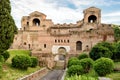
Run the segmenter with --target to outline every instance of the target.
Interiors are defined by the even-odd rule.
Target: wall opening
[[[93,23],[97,22],[97,17],[93,15],[92,15],[88,17],[88,21],[89,23]]]
[[[44,44],[44,48],[46,48],[46,44]]]
[[[36,26],[40,26],[40,20],[36,18],[34,19],[33,20],[33,25]]]
[[[59,58],[59,60],[65,60],[66,49],[64,47],[60,47],[58,50]]]
[[[82,42],[81,41],[77,41],[76,44],[76,50],[82,50]]]

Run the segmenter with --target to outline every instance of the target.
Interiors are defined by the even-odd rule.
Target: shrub
[[[0,61],[0,79],[2,76],[2,71],[3,73],[2,67],[2,63]]]
[[[31,67],[36,67],[38,63],[38,59],[35,57],[31,57],[31,63],[32,61]]]
[[[74,74],[80,75],[84,73],[83,67],[79,65],[73,65],[69,67],[67,72],[69,76],[71,76],[76,75]]]
[[[80,65],[80,60],[71,60],[68,64],[67,68],[68,66],[68,68],[73,65]]]
[[[85,53],[83,53],[79,55],[78,58],[79,60],[90,57]]]
[[[100,76],[106,76],[104,75],[108,74],[112,72],[114,67],[114,63],[111,59],[107,58],[101,58],[97,60],[96,60],[94,64],[94,69],[98,74]]]
[[[4,57],[5,61],[10,57],[10,55],[8,51],[3,51],[5,52],[1,55]]]
[[[112,56],[112,52],[107,48],[102,46],[96,45],[92,48],[92,49],[89,54],[92,59],[95,60],[102,57],[111,58]]]
[[[22,69],[26,69],[31,66],[31,61],[30,57],[21,55],[17,56],[19,55],[17,55],[13,57],[12,60],[12,66],[16,68]]]
[[[89,71],[93,66],[93,60],[90,58],[84,58],[86,59],[82,59],[81,58],[80,63],[84,69],[85,74],[86,73],[90,72]]]
[[[67,80],[98,80],[98,78],[96,78],[89,76],[78,75],[80,76],[76,75],[73,75],[75,76],[72,76],[64,79]]]
[[[1,54],[0,56],[0,62],[3,63],[5,61],[3,56]]]
[[[120,43],[119,41],[116,45],[116,51],[113,55],[112,59],[116,61],[120,61]]]
[[[71,64],[73,60],[80,60],[76,57],[73,57],[68,60],[68,64],[67,66],[68,68]]]

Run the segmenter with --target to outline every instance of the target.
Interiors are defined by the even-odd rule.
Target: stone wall
[[[43,68],[33,73],[31,73],[31,74],[17,80],[38,80],[43,77],[43,76],[47,74],[48,70],[47,68]]]

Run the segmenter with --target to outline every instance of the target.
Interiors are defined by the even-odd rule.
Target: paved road
[[[61,80],[61,78],[64,72],[63,70],[54,70],[49,72],[47,72],[49,73],[39,80]]]

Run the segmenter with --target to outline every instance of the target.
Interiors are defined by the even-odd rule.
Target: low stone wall
[[[38,80],[43,77],[43,76],[47,74],[48,70],[47,68],[43,68],[33,73],[31,73],[31,74],[17,80]]]

